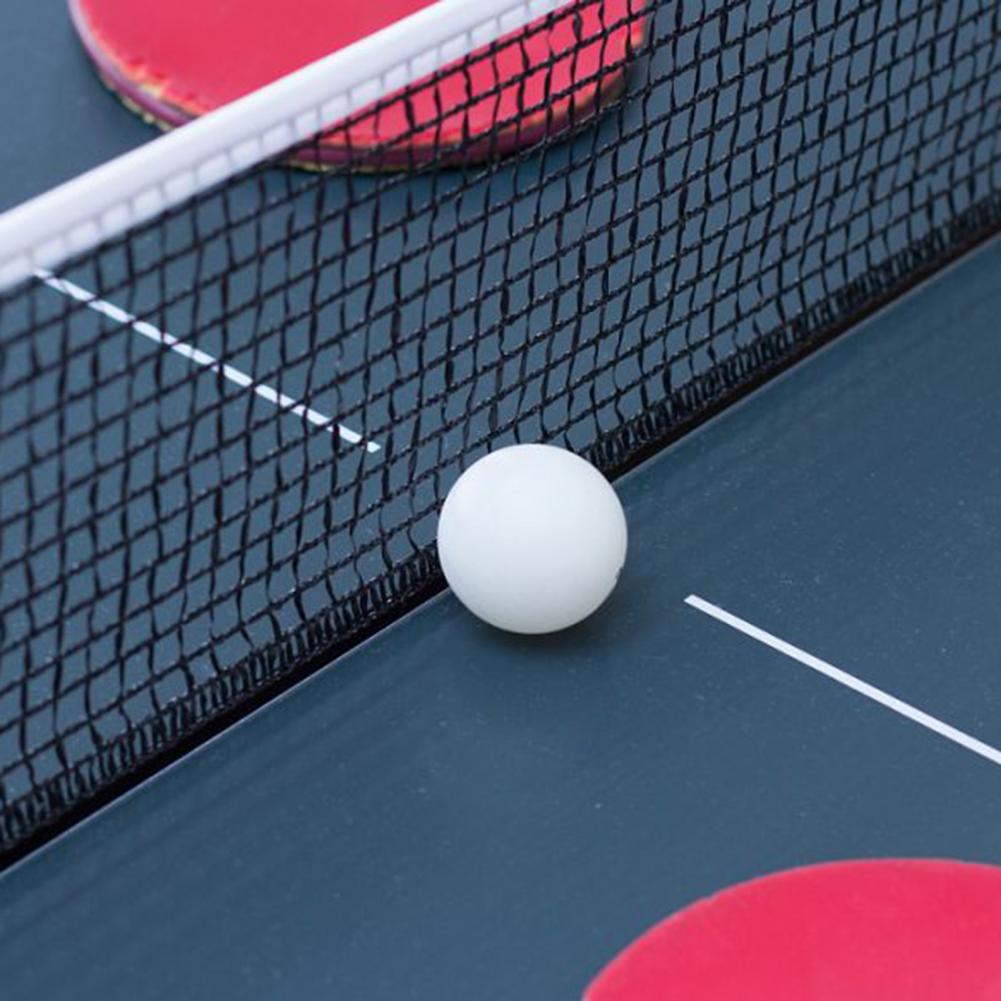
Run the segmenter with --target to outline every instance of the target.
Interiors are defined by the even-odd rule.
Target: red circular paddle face
[[[894,860],[835,863],[788,871],[742,884],[691,906],[653,928],[618,956],[588,988],[584,1001],[730,1001],[998,1001],[1001,997],[1001,868],[947,861]]]
[[[434,159],[465,161],[504,153],[566,129],[601,108],[622,89],[629,59],[644,41],[644,0],[571,0],[548,27],[530,26],[510,37],[486,58],[477,58],[432,84],[411,89],[409,102],[391,100],[376,113],[359,115],[352,123],[327,133],[314,156],[326,163],[350,162],[379,167],[404,167]],[[83,42],[105,82],[133,108],[165,127],[179,124],[236,99],[429,5],[427,0],[243,0],[239,2],[185,0],[70,0],[71,15]],[[441,157],[440,150],[462,142],[462,151]],[[366,163],[364,153],[376,148],[379,153]]]

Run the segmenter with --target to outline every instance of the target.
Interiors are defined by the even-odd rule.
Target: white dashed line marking
[[[217,373],[242,388],[250,391],[279,408],[302,418],[310,423],[331,433],[335,430],[340,438],[354,445],[363,445],[369,453],[379,452],[381,445],[365,440],[362,434],[309,407],[266,384],[257,382],[244,372],[220,361],[213,356],[182,341],[152,324],[138,319],[130,313],[75,284],[40,269],[35,276],[54,291],[87,305],[90,309],[134,330],[138,334],[169,348],[198,366]]]

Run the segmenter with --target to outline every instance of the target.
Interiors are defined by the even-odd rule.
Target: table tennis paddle
[[[949,861],[883,860],[833,863],[787,871],[741,884],[693,905],[660,923],[633,943],[594,980],[584,995],[585,1001],[720,1001],[739,998],[744,1001],[989,1001],[1001,999],[1001,868]]]
[[[327,166],[346,162],[371,168],[402,168],[428,162],[469,162],[507,153],[575,126],[614,100],[624,86],[629,59],[644,42],[644,0],[569,0],[566,7],[504,39],[493,51],[481,48],[467,64],[455,63],[432,84],[410,87],[407,102],[400,95],[326,133],[303,157]],[[429,0],[245,0],[241,3],[190,0],[69,0],[74,24],[102,79],[133,111],[167,129],[226,104],[429,5]]]

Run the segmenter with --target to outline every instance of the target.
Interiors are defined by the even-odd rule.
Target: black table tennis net
[[[595,70],[594,103],[563,101],[569,121],[547,112],[569,95],[524,89],[524,106],[486,137],[435,131],[456,109],[418,118],[375,149],[351,149],[352,124],[339,125],[343,162],[319,172],[266,163],[0,296],[0,852],[11,859],[441,586],[433,548],[437,509],[460,471],[492,447],[525,440],[561,443],[614,475],[984,238],[1001,223],[1001,14],[994,0],[717,2],[632,2],[620,20],[577,42],[582,48],[634,26],[624,52]],[[581,11],[576,4],[463,59],[462,73]],[[410,88],[410,98],[437,85],[452,68]],[[317,141],[293,151],[300,162],[318,156]],[[542,115],[542,134],[518,135]],[[355,118],[382,114],[396,97]],[[436,134],[429,154],[410,151]]]

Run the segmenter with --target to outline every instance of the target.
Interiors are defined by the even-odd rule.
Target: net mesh
[[[545,440],[574,448],[613,474],[990,233],[1001,221],[1001,15],[994,0],[769,1],[585,0],[490,45],[291,152],[292,160],[327,166],[323,173],[267,163],[0,297],[0,846],[9,859],[152,767],[304,673],[440,584],[433,549],[437,508],[460,471],[494,445]],[[494,125],[477,130],[486,106]]]

